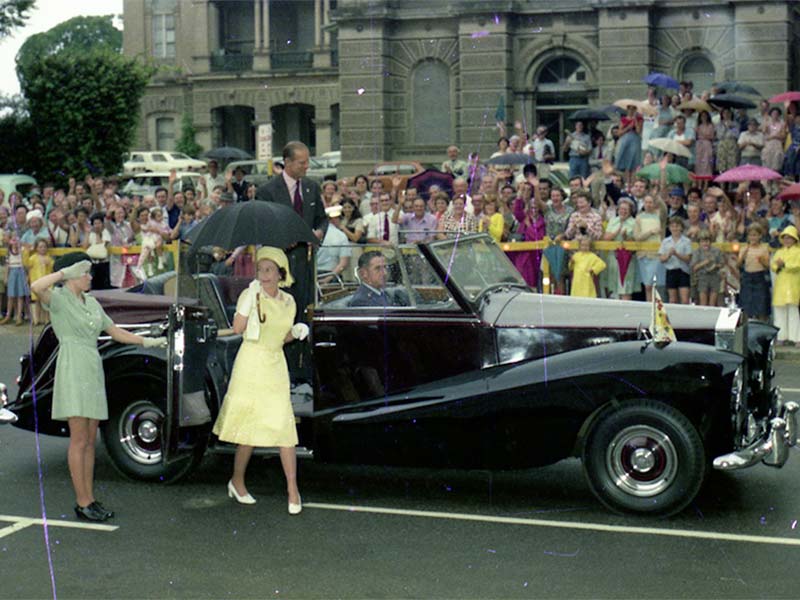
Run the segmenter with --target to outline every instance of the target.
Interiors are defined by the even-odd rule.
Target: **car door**
[[[388,292],[408,305],[381,307],[353,307],[348,303],[357,287],[357,281],[344,282],[338,292],[321,299],[314,314],[312,339],[315,376],[314,437],[315,455],[323,460],[360,463],[417,464],[421,461],[439,460],[441,464],[461,464],[471,452],[471,444],[458,426],[458,412],[485,398],[486,385],[480,373],[485,349],[484,328],[476,316],[462,308],[423,260],[416,247],[411,246],[390,259]]]

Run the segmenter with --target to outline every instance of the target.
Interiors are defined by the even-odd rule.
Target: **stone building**
[[[693,80],[696,92],[708,89],[713,80],[733,79],[753,85],[766,96],[799,87],[797,67],[800,63],[800,4],[792,1],[702,0],[124,0],[124,47],[126,54],[147,57],[167,67],[150,86],[143,102],[139,146],[166,148],[174,141],[183,111],[192,115],[202,146],[233,145],[253,150],[255,125],[273,122],[275,152],[287,138],[301,138],[317,153],[341,147],[345,174],[366,171],[377,161],[415,158],[431,162],[442,161],[446,144],[454,143],[485,156],[493,151],[497,135],[495,115],[501,107],[509,124],[519,121],[528,131],[539,123],[548,124],[557,142],[569,124],[565,115],[579,107],[606,105],[621,97],[645,97],[644,75],[657,70],[681,80]]]

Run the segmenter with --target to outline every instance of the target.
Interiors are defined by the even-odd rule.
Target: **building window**
[[[411,94],[413,103],[414,143],[422,145],[440,145],[451,140],[451,89],[449,68],[442,62],[434,60],[426,60],[418,65],[414,70],[412,77],[413,88]]]
[[[175,58],[175,19],[174,14],[153,14],[153,56],[157,58]]]
[[[175,119],[173,118],[166,117],[156,119],[156,150],[168,151],[175,149]]]
[[[710,90],[712,84],[715,79],[715,68],[709,59],[702,55],[692,55],[684,63],[681,72],[681,81],[691,81],[693,84],[693,94],[700,95],[704,91]]]

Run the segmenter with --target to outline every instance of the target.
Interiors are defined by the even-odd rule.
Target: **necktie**
[[[302,199],[300,191],[300,180],[298,180],[296,184],[293,200],[293,206],[295,211],[302,217],[303,215],[303,206]]]
[[[383,236],[383,240],[388,241],[389,239],[389,223],[388,212],[384,213]]]

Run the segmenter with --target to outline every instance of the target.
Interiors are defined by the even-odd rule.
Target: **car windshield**
[[[502,250],[489,236],[481,235],[455,238],[433,243],[431,247],[436,258],[451,280],[471,302],[476,300],[484,290],[499,284],[515,284],[523,286],[527,284]]]

